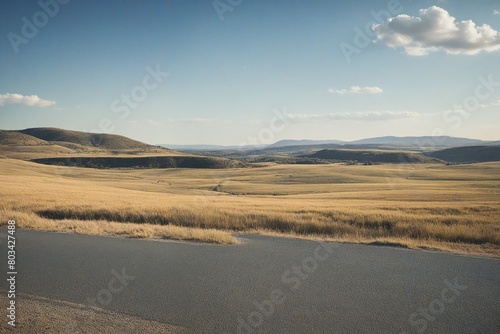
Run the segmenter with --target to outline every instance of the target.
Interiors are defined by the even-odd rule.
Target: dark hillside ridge
[[[301,156],[305,158],[314,158],[335,161],[351,161],[381,163],[436,163],[443,162],[435,158],[429,157],[419,153],[396,151],[363,150],[354,150],[332,149],[324,149],[312,154]]]
[[[500,161],[500,145],[496,146],[471,146],[451,148],[427,153],[426,154],[431,157],[440,159],[449,162],[461,163],[468,162],[481,162]]]
[[[92,168],[182,168],[195,168],[216,169],[246,167],[241,162],[223,158],[188,156],[151,156],[149,157],[82,157],[60,158],[44,158],[30,160],[34,162],[49,165],[70,166]]]

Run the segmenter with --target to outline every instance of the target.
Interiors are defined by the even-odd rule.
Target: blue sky
[[[257,140],[259,145],[286,138],[347,140],[386,135],[447,135],[500,140],[500,3],[496,1],[334,1],[319,0],[297,1],[286,0],[154,1],[101,1],[59,0],[24,1],[0,0],[0,129],[13,129],[46,126],[88,131],[117,133],[154,144],[239,144]]]

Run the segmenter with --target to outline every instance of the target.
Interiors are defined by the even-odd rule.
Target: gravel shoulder
[[[16,314],[17,322],[15,329],[4,322],[0,328],[0,332],[5,333],[93,333],[162,333],[173,334],[188,333],[185,329],[181,327],[143,319],[139,317],[110,311],[90,306],[56,300],[24,294],[17,296],[17,304],[18,314]],[[0,298],[2,309],[7,305],[8,301],[5,291],[2,291]]]

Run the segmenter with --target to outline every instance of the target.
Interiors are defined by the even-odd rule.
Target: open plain
[[[232,233],[241,232],[349,242],[390,244],[413,248],[438,249],[461,253],[478,254],[499,257],[500,251],[500,162],[463,165],[425,164],[395,164],[364,166],[360,165],[348,166],[342,164],[298,165],[261,164],[255,167],[223,169],[100,169],[42,165],[27,161],[4,158],[0,160],[0,177],[2,185],[0,193],[2,215],[18,221],[19,227],[89,234],[112,235],[131,237],[198,240],[223,244],[238,243]]]

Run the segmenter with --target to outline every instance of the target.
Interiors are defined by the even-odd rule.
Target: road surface
[[[231,246],[116,238],[18,230],[16,247],[18,265],[17,292],[73,303],[91,305],[112,311],[185,327],[192,333],[500,333],[500,260],[462,256],[436,252],[417,251],[388,247],[329,243],[257,236],[242,236],[243,244]],[[6,229],[0,229],[2,268],[6,273]],[[7,290],[6,280],[2,280],[1,290]]]

